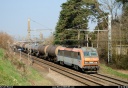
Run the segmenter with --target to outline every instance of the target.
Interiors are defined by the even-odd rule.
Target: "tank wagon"
[[[57,61],[56,57],[58,53],[58,50],[61,46],[47,45],[39,45],[37,52],[38,50],[38,56],[42,56],[41,57],[50,61],[52,61],[56,62]]]
[[[18,42],[16,42],[12,44],[13,50],[14,51],[18,51],[18,49],[21,49],[22,51],[22,43]]]
[[[34,44],[32,45],[31,45],[30,49],[31,47],[31,49],[30,53],[31,51],[31,55],[36,56],[37,56],[37,54],[38,50],[37,52],[38,46]]]
[[[99,59],[97,51],[95,48],[89,47],[73,48],[68,48],[60,46],[52,45],[44,45],[42,44],[38,45],[30,44],[32,45],[26,44],[19,45],[21,44],[17,45],[18,46],[22,48],[26,53],[30,53],[31,55],[39,57],[43,59],[50,60],[48,61],[56,62],[62,65],[67,65],[72,67],[76,69],[76,70],[89,71],[95,71],[99,70]]]

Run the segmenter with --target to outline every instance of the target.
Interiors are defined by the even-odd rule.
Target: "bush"
[[[113,68],[120,69],[124,69],[124,70],[128,69],[128,55],[116,55],[115,51],[113,51],[112,60],[112,62],[110,64],[107,63],[108,57],[108,53],[107,49],[98,49],[98,52],[100,60],[101,63],[105,63],[107,65],[108,64],[108,66],[112,67]]]
[[[0,48],[6,49],[7,50],[8,49],[8,45],[9,43],[12,44],[13,40],[11,36],[8,34],[4,32],[0,32]]]
[[[113,55],[113,64],[114,64],[116,68],[123,69],[128,69],[128,55]]]
[[[108,54],[107,49],[98,49],[99,59],[100,57],[100,62],[104,62],[107,63],[107,59],[108,55],[107,57]]]

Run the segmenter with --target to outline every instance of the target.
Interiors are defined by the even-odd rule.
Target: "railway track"
[[[96,77],[100,79],[102,79],[108,81],[112,83],[114,83],[118,85],[123,85],[121,86],[126,85],[128,86],[128,81],[126,81],[115,78],[102,74],[98,73],[99,74],[91,74],[91,76]]]
[[[34,63],[35,63],[41,66],[45,66],[51,69],[52,70],[57,72],[68,77],[77,81],[85,85],[90,86],[119,86],[128,85],[128,82],[126,81],[122,81],[124,80],[117,79],[101,74],[97,73],[99,74],[86,74],[70,69],[54,63],[53,62],[49,62],[49,61],[38,58],[34,56],[32,56]],[[27,56],[27,54],[23,53],[22,54],[22,55]]]

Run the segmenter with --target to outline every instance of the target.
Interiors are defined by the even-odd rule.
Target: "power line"
[[[37,23],[37,24],[49,29],[51,28],[47,27],[40,23],[32,19],[30,19],[32,22]]]

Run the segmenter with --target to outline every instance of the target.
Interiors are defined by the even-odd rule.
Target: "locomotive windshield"
[[[97,52],[91,52],[91,56],[97,56]]]
[[[84,56],[90,56],[89,52],[84,52]]]
[[[92,51],[94,52],[85,51],[84,54],[84,56],[98,56],[97,53],[98,52]]]

